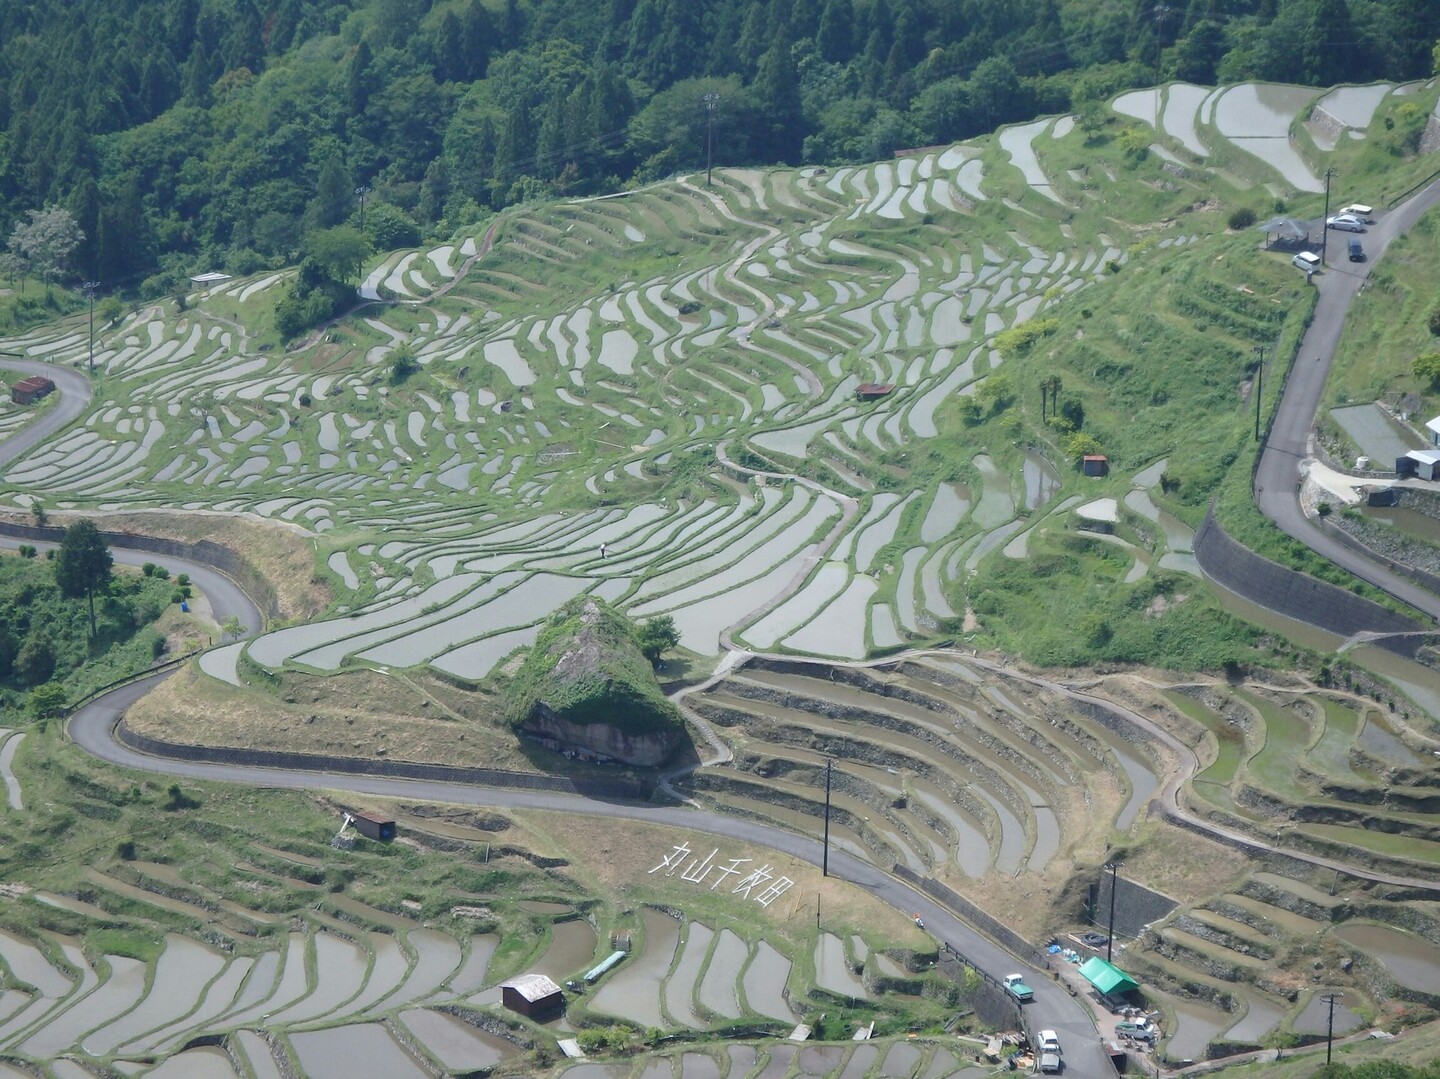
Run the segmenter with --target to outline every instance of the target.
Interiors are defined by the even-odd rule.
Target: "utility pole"
[[[830,826],[831,789],[832,759],[827,757],[826,766],[825,806],[824,823],[824,842],[822,860],[822,877],[828,877],[829,836]]]
[[[1106,961],[1110,963],[1113,953],[1113,948],[1118,870],[1122,864],[1117,862],[1108,862],[1102,867],[1111,872],[1111,889]]]
[[[85,281],[82,286],[88,297],[89,315],[89,338],[88,361],[88,372],[93,378],[94,366],[94,304],[96,291],[99,286],[99,281]]]
[[[1266,346],[1262,345],[1256,345],[1254,350],[1258,355],[1258,363],[1256,372],[1255,393],[1255,441],[1260,442],[1260,428],[1261,398],[1263,394],[1263,374]]]
[[[1321,264],[1325,264],[1327,251],[1329,226],[1328,221],[1329,216],[1331,180],[1336,170],[1332,167],[1327,167],[1325,175],[1325,208],[1322,220],[1322,239]]]
[[[720,100],[720,95],[715,92],[710,92],[703,95],[707,116],[707,187],[711,186],[711,178],[713,170],[713,142],[714,114]]]
[[[1331,1063],[1333,1035],[1333,1024],[1335,1005],[1337,998],[1342,997],[1343,993],[1332,992],[1321,998],[1328,1005],[1326,1064],[1328,1068]]]
[[[365,211],[365,201],[366,195],[372,190],[367,186],[362,185],[355,188],[354,193],[359,202],[360,226],[361,231],[364,231]]]
[[[1163,21],[1169,13],[1169,9],[1165,4],[1161,3],[1154,8],[1153,15],[1155,26],[1155,46],[1156,50],[1155,69],[1156,84],[1155,91],[1155,120],[1154,125],[1157,137],[1160,133],[1160,108],[1163,49],[1161,34]]]

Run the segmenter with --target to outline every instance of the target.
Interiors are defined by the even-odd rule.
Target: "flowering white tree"
[[[66,262],[85,237],[73,216],[66,210],[57,206],[48,206],[40,210],[27,211],[27,221],[17,224],[10,235],[7,246],[8,254],[49,286],[65,267]],[[7,265],[15,266],[7,259]]]

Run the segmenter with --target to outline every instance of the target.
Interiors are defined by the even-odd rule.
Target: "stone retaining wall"
[[[153,738],[130,730],[122,718],[115,730],[117,740],[132,749],[155,757],[255,767],[273,767],[294,770],[370,775],[481,786],[574,793],[592,797],[642,801],[650,798],[654,788],[638,782],[568,777],[380,759],[337,757],[249,748],[186,745]]]
[[[1017,933],[943,883],[930,877],[924,877],[905,866],[897,864],[892,867],[892,873],[898,878],[918,888],[958,914],[967,922],[1027,963],[1041,969],[1048,969],[1048,957]]]
[[[209,540],[201,540],[194,543],[99,529],[99,534],[108,546],[155,553],[157,557],[169,556],[203,564],[230,578],[262,609],[268,619],[278,619],[280,615],[278,598],[274,589],[261,573],[241,555],[227,547]],[[58,543],[63,540],[65,528],[57,526],[41,526],[0,520],[0,534],[19,539]],[[256,631],[262,627],[248,627]]]
[[[1091,920],[1098,930],[1105,931],[1109,925],[1111,881],[1115,880],[1115,934],[1117,939],[1122,937],[1135,938],[1149,925],[1169,915],[1177,905],[1175,901],[1122,876],[1113,877],[1108,871],[1101,871],[1100,879],[1090,890]]]

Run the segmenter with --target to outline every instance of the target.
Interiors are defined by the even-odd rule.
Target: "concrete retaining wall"
[[[1342,588],[1267,560],[1230,538],[1209,514],[1193,538],[1193,553],[1206,576],[1224,587],[1268,609],[1346,638],[1362,631],[1389,633],[1412,633],[1429,628]],[[1380,639],[1378,646],[1413,659],[1422,641],[1417,637]]]
[[[204,564],[229,577],[264,611],[268,619],[279,619],[280,611],[277,596],[273,588],[260,572],[238,553],[213,541],[203,540],[194,543],[102,530],[98,533],[108,546],[155,553],[158,558],[169,556]],[[57,526],[41,526],[0,520],[0,535],[32,541],[59,543],[63,540],[65,528]]]
[[[116,728],[116,740],[138,752],[163,758],[246,766],[273,767],[296,770],[382,776],[425,781],[518,789],[553,791],[582,794],[591,797],[648,801],[654,788],[639,782],[569,777],[380,759],[335,757],[249,748],[193,746],[152,738],[129,729],[122,718]]]

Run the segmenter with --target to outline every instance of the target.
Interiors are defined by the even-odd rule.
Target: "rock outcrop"
[[[636,640],[634,627],[627,618],[594,596],[579,597],[556,612],[531,649],[509,689],[508,718],[517,731],[557,750],[645,767],[657,766],[669,758],[684,738],[686,728],[677,708],[665,697]]]

